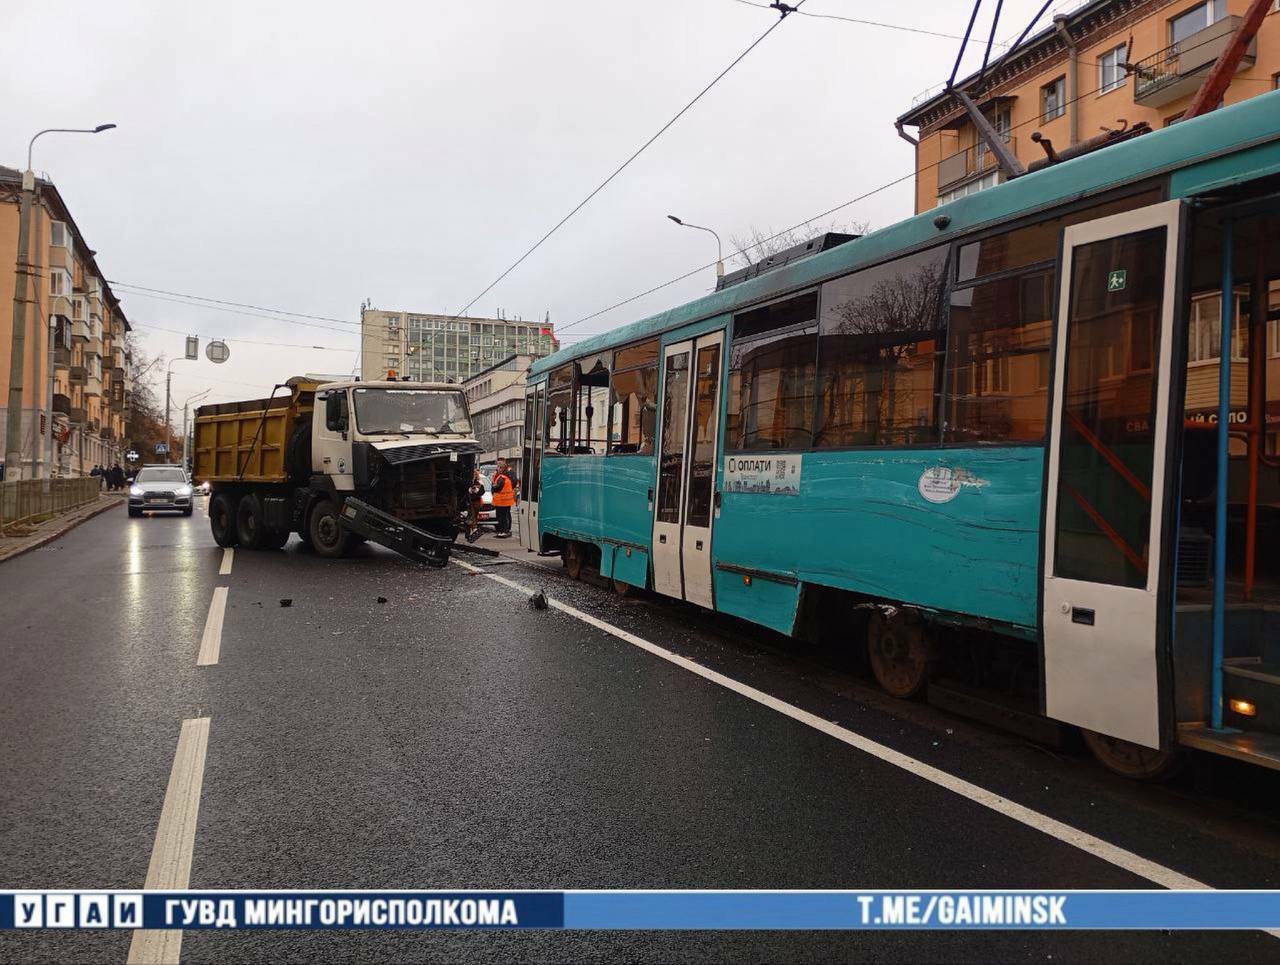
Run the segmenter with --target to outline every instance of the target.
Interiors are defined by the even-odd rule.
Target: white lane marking
[[[188,889],[209,732],[210,718],[183,720],[144,886],[148,890],[174,891]],[[127,961],[130,965],[154,965],[179,962],[182,930],[152,930],[134,931]]]
[[[223,548],[223,553],[219,571],[219,576],[231,575],[234,556],[234,549],[229,547]]]
[[[672,652],[555,599],[547,597],[550,606],[671,663],[925,780],[1090,854],[1117,867],[1169,889],[1206,889],[1210,886],[962,779],[801,709]],[[496,574],[484,573],[490,579],[519,592],[532,593],[532,589]],[[455,560],[462,567],[476,573],[483,573],[483,569]],[[1279,930],[1267,932],[1280,938]]]
[[[217,665],[220,654],[220,648],[228,591],[228,587],[220,586],[214,588],[202,637],[196,666]]]

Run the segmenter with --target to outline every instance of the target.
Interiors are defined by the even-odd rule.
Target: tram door
[[[724,333],[718,332],[669,346],[664,353],[664,373],[657,488],[652,546],[655,588],[662,593],[713,609],[711,545],[715,472],[718,461],[718,421]]]
[[[1162,545],[1169,517],[1166,496],[1170,379],[1181,206],[1176,200],[1065,228],[1047,478],[1043,607],[1045,711],[1051,717],[1148,747],[1160,747],[1157,657]]]
[[[538,522],[538,509],[542,453],[544,433],[543,427],[546,383],[527,389],[525,401],[525,419],[522,458],[520,500],[517,505],[517,519],[521,546],[527,550],[540,551],[540,534]]]

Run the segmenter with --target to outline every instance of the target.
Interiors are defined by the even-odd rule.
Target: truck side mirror
[[[325,401],[325,412],[326,428],[331,431],[346,431],[346,407],[342,404],[345,400],[345,393],[338,391],[328,392]]]

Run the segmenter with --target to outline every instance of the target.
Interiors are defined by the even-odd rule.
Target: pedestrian
[[[89,476],[98,478],[100,484],[100,488],[105,481],[103,469],[99,464],[95,464],[91,470]]]
[[[467,491],[468,503],[466,538],[468,542],[474,542],[480,536],[480,528],[479,515],[483,506],[483,498],[485,491],[484,481],[478,469],[474,469],[472,481]]]
[[[514,484],[510,474],[508,465],[505,461],[500,463],[494,476],[492,486],[492,498],[496,516],[496,535],[500,538],[510,538],[512,525],[511,510],[516,501]]]
[[[111,469],[113,487],[117,490],[122,490],[124,487],[124,473],[122,467],[116,462]]]

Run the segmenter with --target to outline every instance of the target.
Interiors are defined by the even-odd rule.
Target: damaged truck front
[[[338,558],[367,538],[421,561],[443,566],[456,535],[465,524],[466,494],[480,447],[473,437],[465,397],[455,384],[344,381],[323,383],[307,377],[296,377],[281,385],[266,399],[203,406],[197,411],[193,460],[195,478],[210,483],[209,519],[217,544],[257,549],[281,547],[294,532],[319,555]]]

